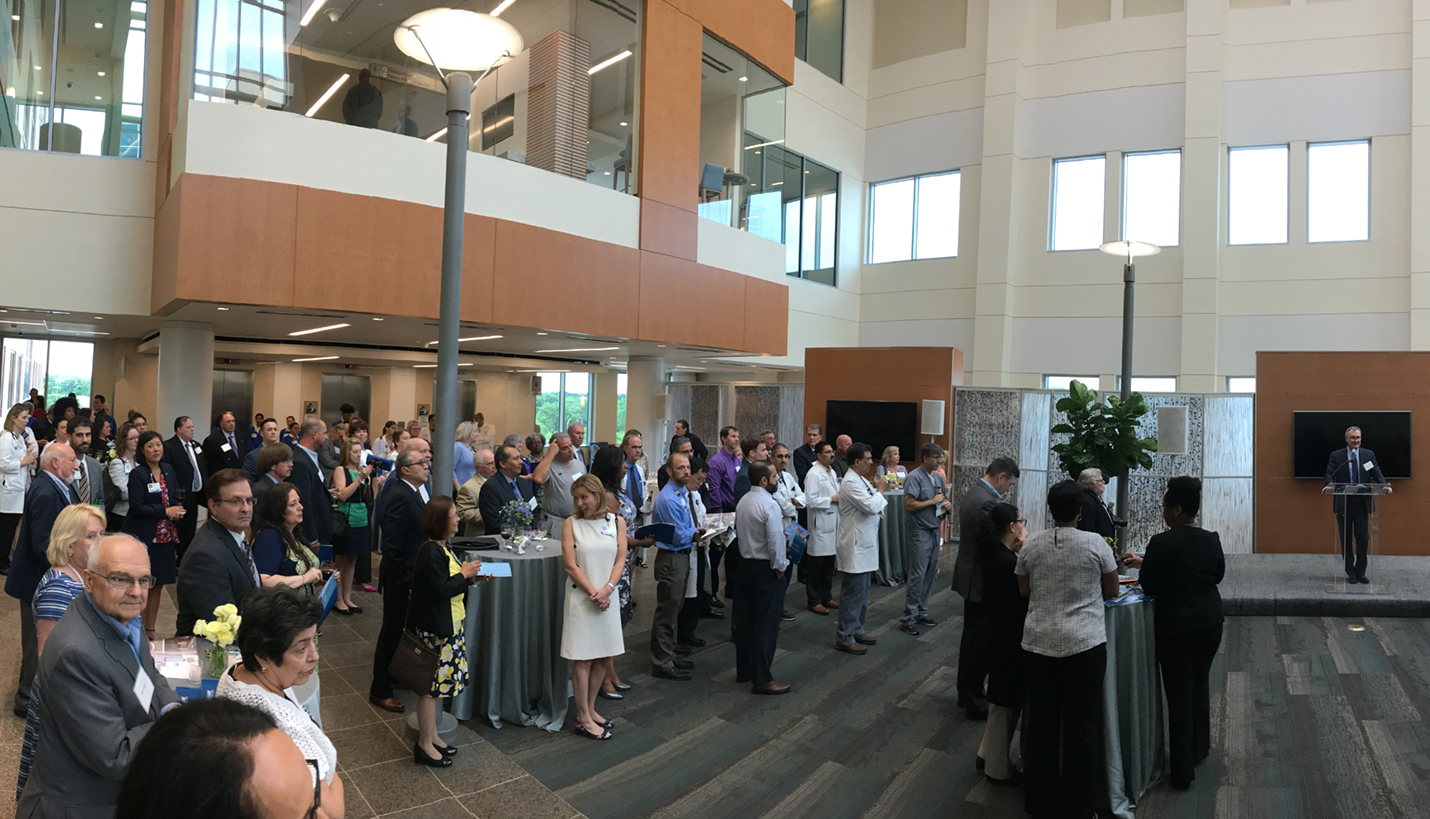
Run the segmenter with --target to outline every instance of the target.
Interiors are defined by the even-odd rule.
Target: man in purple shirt
[[[737,502],[734,491],[737,474],[742,464],[739,430],[731,425],[720,430],[721,449],[709,460],[707,486],[712,512],[731,513],[735,511]],[[723,605],[716,595],[720,587],[719,569],[721,561],[725,554],[724,548],[712,544],[709,551],[711,587],[712,591],[710,605],[722,609]]]

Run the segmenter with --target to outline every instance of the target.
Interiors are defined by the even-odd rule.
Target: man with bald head
[[[491,449],[476,450],[474,457],[475,474],[460,487],[456,499],[456,506],[459,518],[463,522],[465,536],[479,536],[485,534],[485,525],[480,513],[479,502],[480,492],[487,479],[491,478],[496,473],[495,456]]]
[[[849,467],[849,463],[847,459],[847,452],[853,442],[850,436],[841,434],[835,439],[835,454],[832,465],[838,477],[842,480]]]
[[[56,443],[46,447],[39,458],[40,471],[31,482],[25,497],[23,516],[9,573],[5,586],[5,593],[19,600],[22,656],[18,688],[14,698],[15,716],[26,717],[39,654],[37,628],[31,605],[35,591],[41,579],[50,566],[47,555],[51,530],[60,512],[74,501],[70,485],[77,463],[73,449],[69,445]]]
[[[16,817],[101,816],[113,812],[122,779],[140,743],[160,715],[179,704],[180,699],[154,665],[143,631],[141,615],[153,582],[146,546],[128,534],[107,535],[90,555],[84,577],[85,593],[78,596],[48,636],[34,691],[38,733],[31,772],[16,807]]]

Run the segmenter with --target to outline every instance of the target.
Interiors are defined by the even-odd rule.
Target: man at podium
[[[1369,515],[1374,507],[1374,497],[1367,486],[1367,494],[1363,496],[1338,494],[1334,496],[1333,508],[1336,516],[1338,537],[1345,560],[1345,569],[1348,583],[1369,583],[1366,574],[1369,533]],[[1383,486],[1385,495],[1392,493],[1373,452],[1361,446],[1362,434],[1360,428],[1353,426],[1347,429],[1345,434],[1346,448],[1333,451],[1330,455],[1324,478],[1324,493],[1332,493],[1337,485],[1361,485],[1373,483]]]

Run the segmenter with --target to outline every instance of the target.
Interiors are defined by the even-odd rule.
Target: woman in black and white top
[[[1083,817],[1093,815],[1101,767],[1100,742],[1103,679],[1106,663],[1105,601],[1118,595],[1118,567],[1112,554],[1100,536],[1075,529],[1081,513],[1082,490],[1070,479],[1054,485],[1048,492],[1047,504],[1056,526],[1029,536],[1018,556],[1015,569],[1021,592],[1030,599],[1021,642],[1026,655],[1027,731],[1025,762],[1025,809],[1036,818],[1054,816]]]

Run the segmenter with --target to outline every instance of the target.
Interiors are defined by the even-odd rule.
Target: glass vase
[[[228,652],[226,647],[213,642],[208,651],[208,659],[207,676],[216,679],[221,678],[228,668]]]

